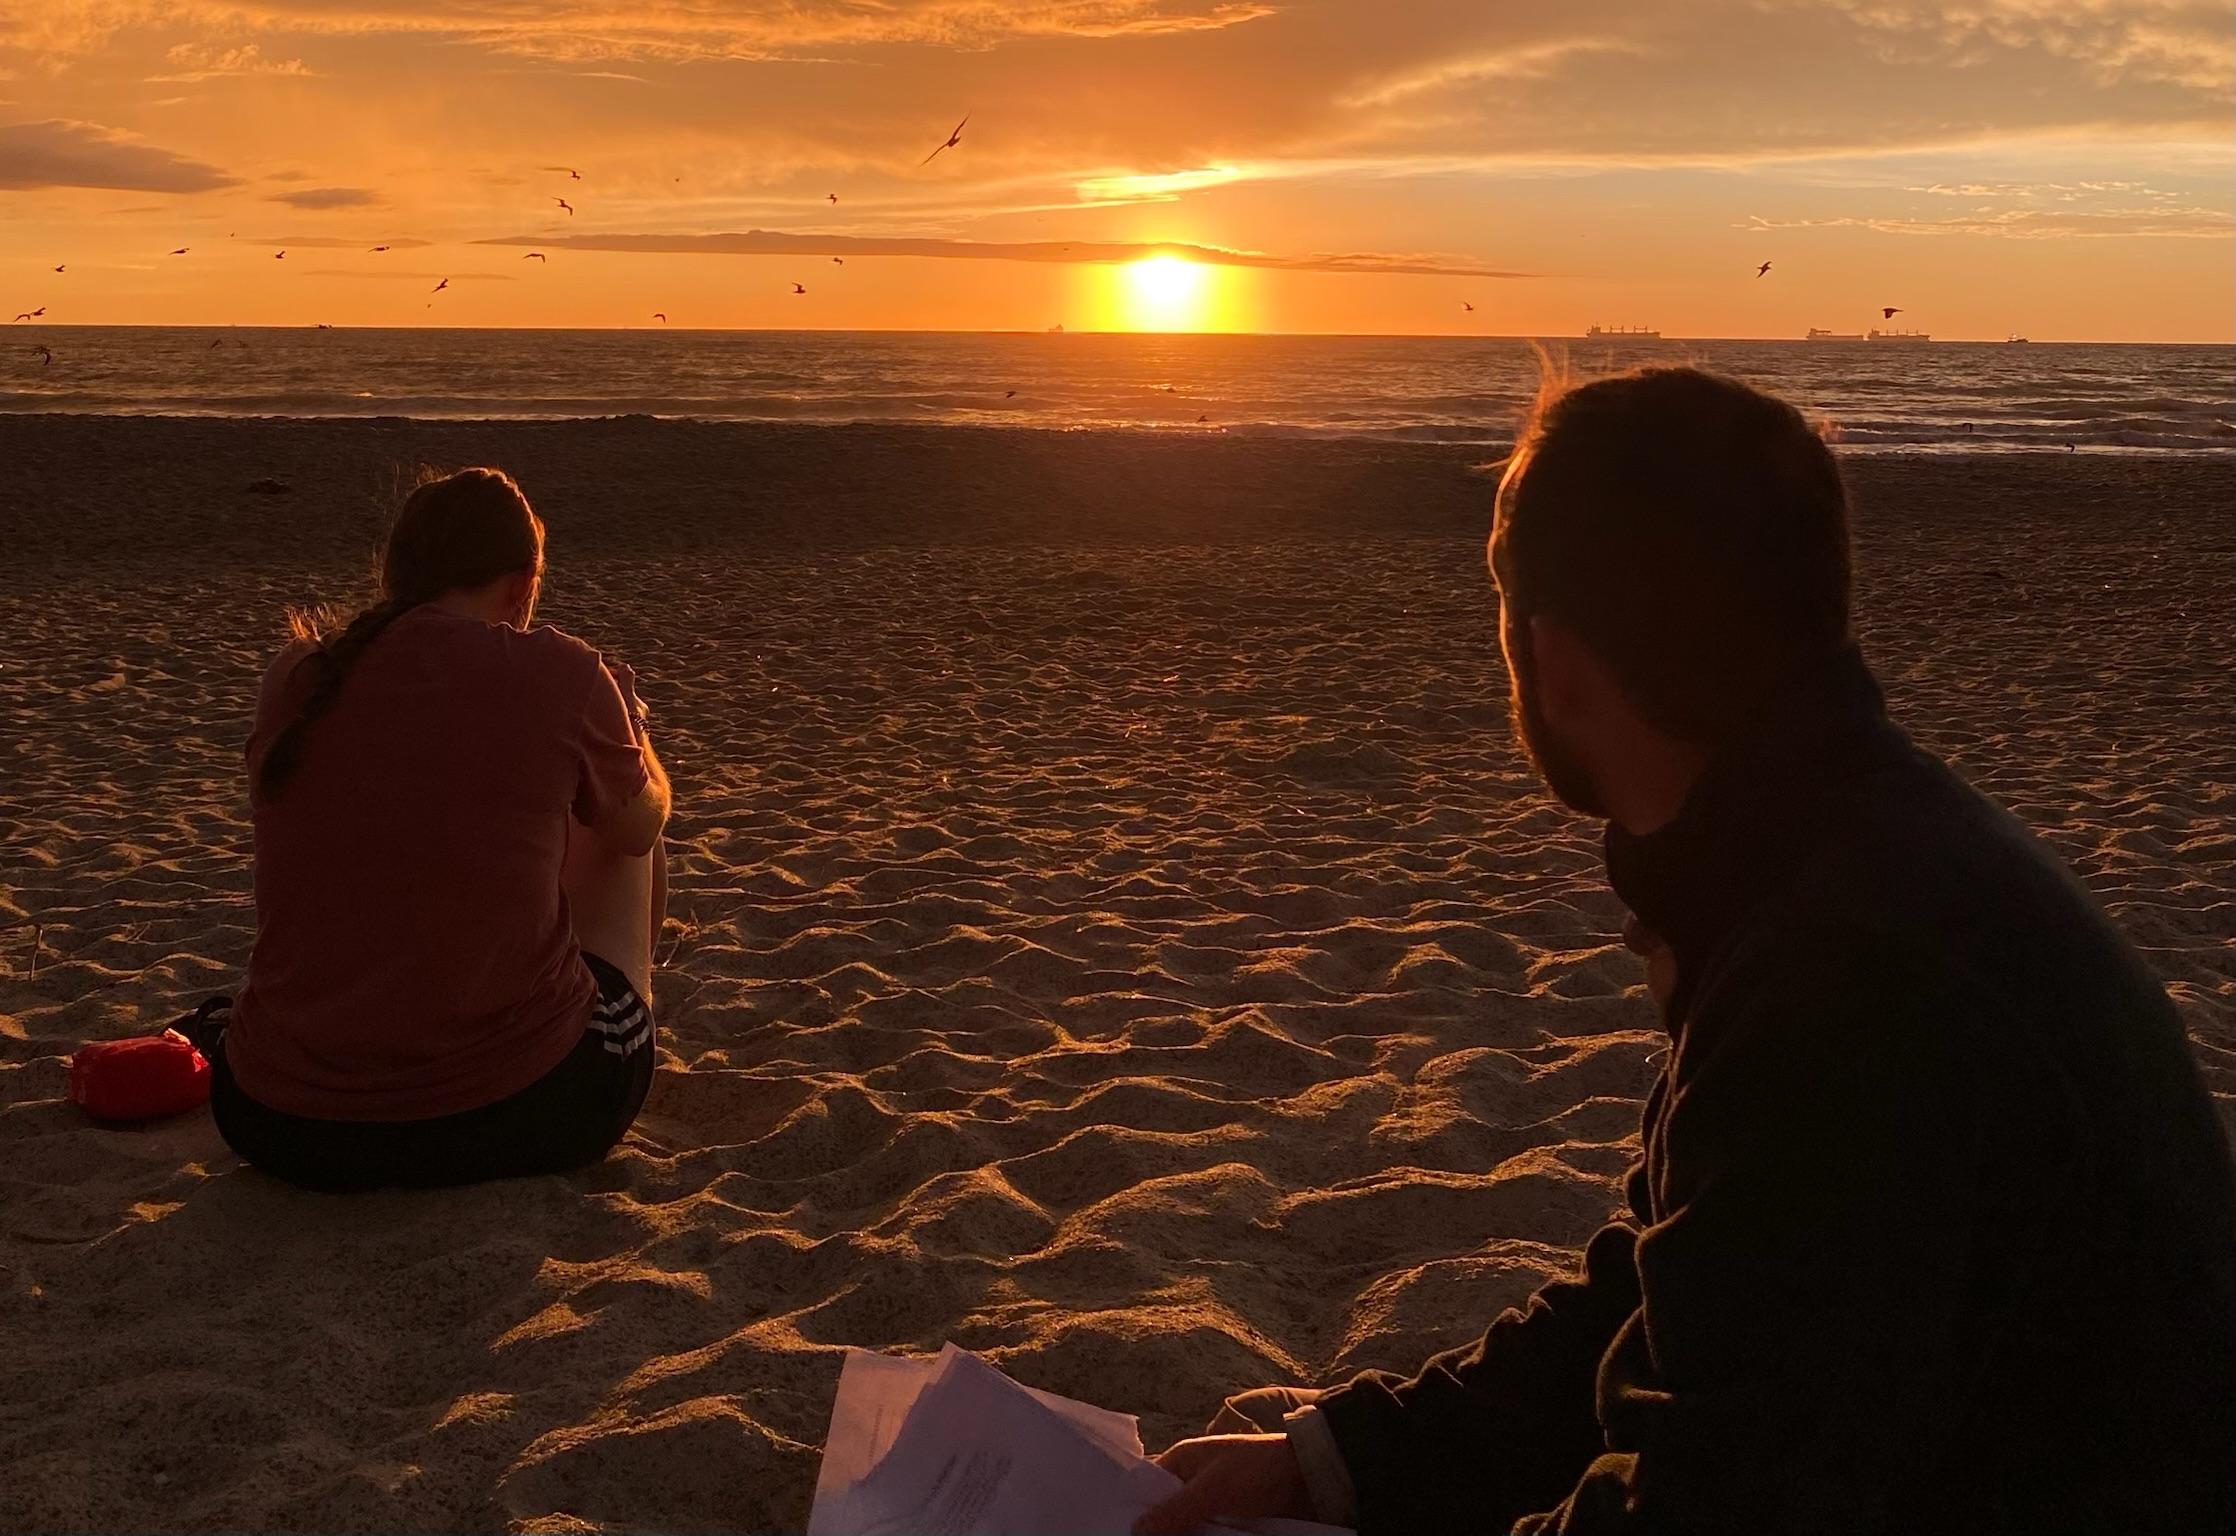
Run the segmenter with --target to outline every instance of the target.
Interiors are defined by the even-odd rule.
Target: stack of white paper
[[[950,1345],[932,1360],[897,1359],[849,1349],[842,1371],[808,1529],[809,1536],[1126,1536],[1136,1517],[1180,1487],[1177,1479],[1145,1458],[1134,1418],[1023,1387],[977,1356]],[[1328,1532],[1330,1528],[1284,1520],[1251,1526],[1260,1531]]]

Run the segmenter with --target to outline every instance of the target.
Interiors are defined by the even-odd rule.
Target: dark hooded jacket
[[[1749,735],[1718,756],[1671,825],[1644,839],[1611,832],[1606,852],[1616,893],[1674,948],[1679,983],[1667,1009],[1672,1050],[1648,1099],[1625,1214],[1591,1239],[1580,1276],[1553,1284],[1408,1380],[1370,1371],[1319,1403],[1354,1484],[1361,1536],[1448,1532],[1613,1534],[2236,1532],[2236,1186],[2227,1145],[2173,1006],[2142,960],[2060,862],[2028,832],[1891,724],[1872,676],[1852,652],[1786,690]]]

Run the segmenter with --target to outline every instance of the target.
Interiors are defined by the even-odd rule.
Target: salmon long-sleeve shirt
[[[560,879],[571,825],[597,823],[640,794],[649,774],[620,690],[595,649],[552,627],[519,630],[422,606],[396,619],[365,649],[330,708],[308,735],[296,772],[277,796],[253,793],[257,932],[247,978],[225,1034],[228,1068],[243,1091],[268,1108],[307,1118],[364,1121],[431,1119],[491,1104],[534,1083],[573,1050],[589,1025],[597,985],[578,948]],[[299,714],[313,676],[292,648],[268,674],[245,757],[253,773],[280,731]]]

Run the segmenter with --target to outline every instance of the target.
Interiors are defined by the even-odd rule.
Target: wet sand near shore
[[[981,1349],[1028,1383],[1139,1414],[1152,1444],[1195,1428],[1231,1390],[1419,1363],[1562,1270],[1612,1207],[1663,1040],[1598,867],[1596,830],[1544,798],[1510,739],[1483,551],[1491,488],[1464,448],[1166,435],[602,422],[513,424],[0,418],[0,1443],[0,1528],[784,1531],[803,1524],[842,1346]],[[546,617],[635,666],[679,794],[659,989],[661,1066],[638,1129],[606,1164],[576,1175],[442,1193],[313,1197],[242,1168],[201,1114],[124,1132],[89,1126],[63,1098],[67,1054],[83,1041],[145,1031],[236,980],[252,934],[240,740],[287,603],[361,598],[382,517],[417,465],[507,467],[551,526]],[[1902,722],[2048,837],[2145,950],[2176,999],[2225,1123],[2236,1126],[2236,731],[2227,688],[2236,671],[2236,467],[2222,461],[2059,456],[1851,462],[1863,637]]]

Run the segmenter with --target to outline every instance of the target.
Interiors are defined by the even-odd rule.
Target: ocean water
[[[717,420],[868,421],[1358,436],[1495,445],[1509,439],[1537,384],[1537,357],[1523,339],[1180,335],[48,327],[14,326],[0,368],[0,410],[258,416],[374,416],[547,419],[636,414]],[[1923,453],[2025,451],[2236,453],[2236,345],[1571,340],[1551,343],[1582,371],[1682,360],[1734,374],[1782,394],[1829,425],[1844,450]]]

